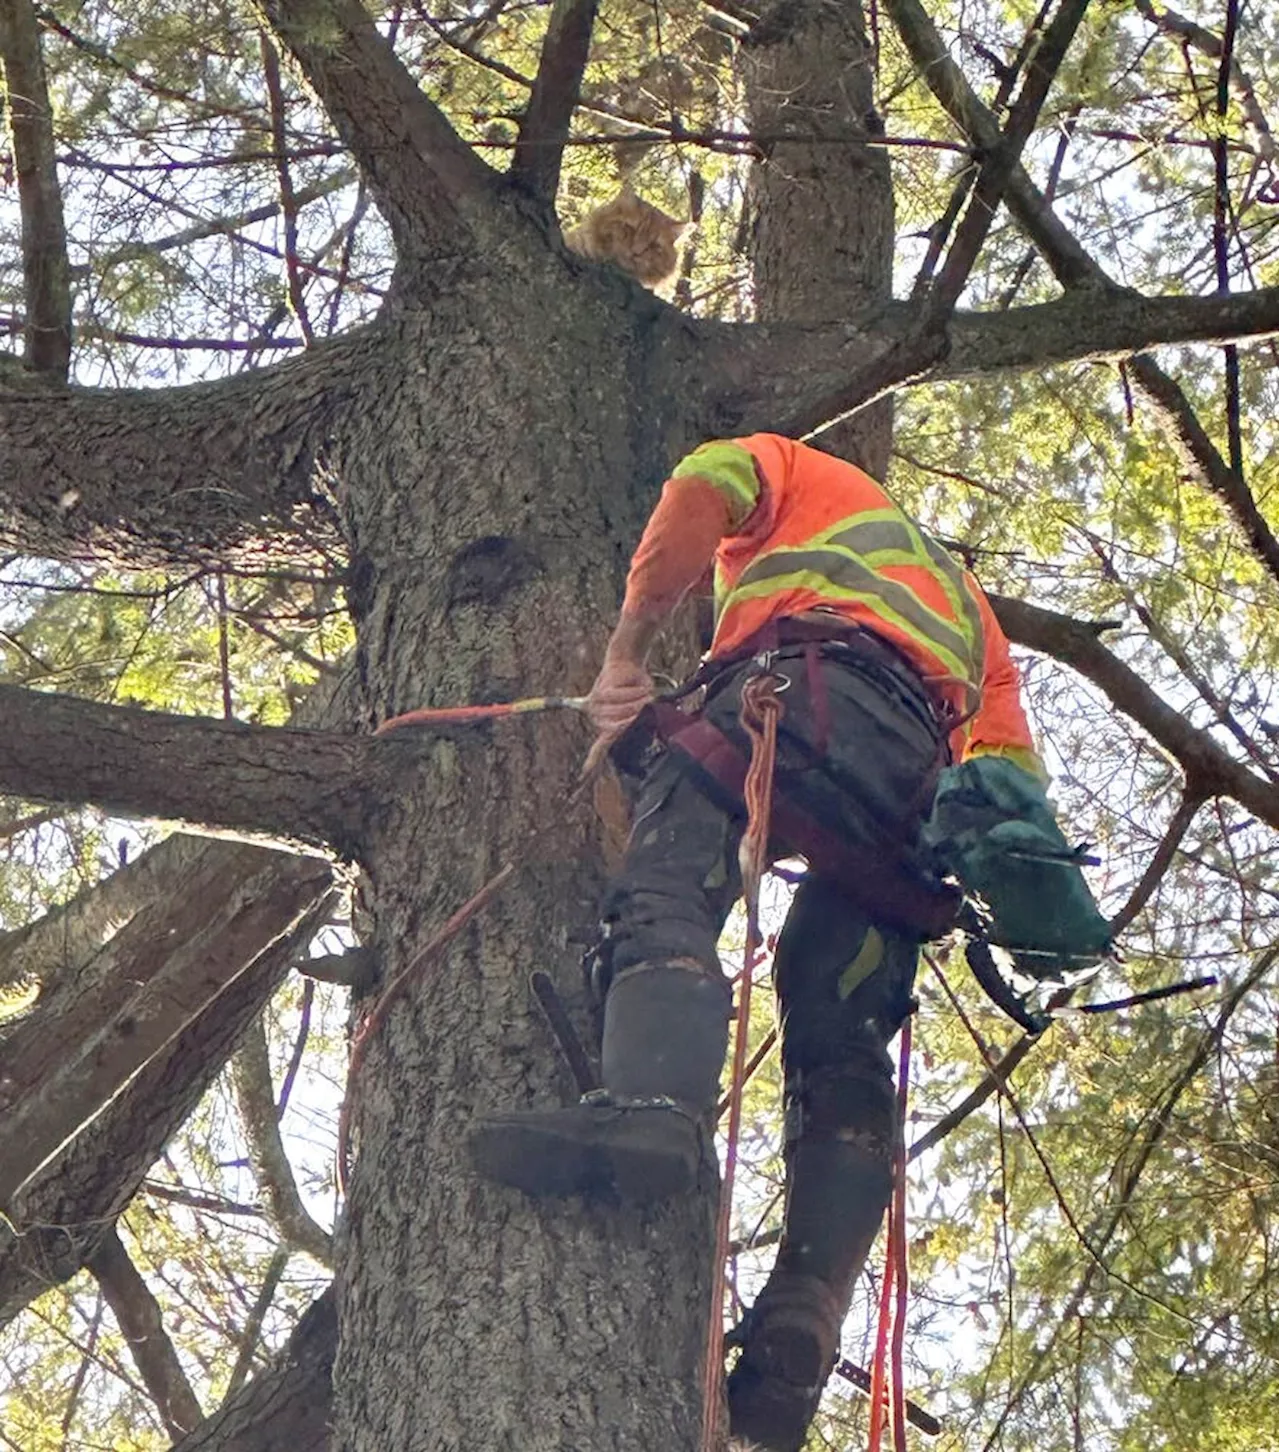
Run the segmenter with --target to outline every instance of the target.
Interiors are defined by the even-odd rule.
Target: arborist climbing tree
[[[783,700],[775,773],[774,855],[802,853],[809,862],[777,944],[775,970],[785,1082],[786,1208],[776,1264],[737,1337],[742,1349],[728,1381],[731,1432],[776,1452],[798,1452],[836,1356],[849,1300],[889,1201],[897,1115],[888,1044],[910,1013],[919,945],[954,922],[957,902],[938,876],[948,867],[983,898],[990,937],[1039,979],[1090,965],[1109,949],[1109,933],[1048,806],[1008,644],[977,581],[857,467],[781,436],[761,434],[702,445],[675,467],[634,555],[621,616],[587,703],[600,743],[644,764],[626,860],[605,901],[597,980],[604,994],[602,1088],[574,1107],[489,1116],[471,1132],[471,1153],[481,1173],[533,1195],[590,1195],[644,1203],[690,1192],[708,1163],[708,1117],[716,1104],[732,998],[717,955],[717,939],[740,889],[741,788],[749,745],[739,720],[745,687],[762,676]],[[663,620],[714,567],[715,633],[707,659],[681,696],[699,692],[698,710],[656,710],[646,654]]]

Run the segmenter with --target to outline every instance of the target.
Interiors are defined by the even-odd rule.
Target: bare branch
[[[45,1289],[73,1276],[138,1188],[166,1142],[176,1132],[220,1070],[245,1029],[283,979],[300,948],[317,929],[327,913],[328,871],[313,859],[286,857],[241,845],[205,843],[205,851],[225,876],[208,903],[214,915],[204,941],[209,971],[230,977],[230,982],[202,1014],[120,1092],[15,1199],[7,1212],[11,1224],[0,1223],[0,1325]],[[272,858],[275,886],[263,880],[255,896],[272,895],[277,917],[260,921],[266,945],[232,937],[226,947],[216,919],[221,907],[249,878],[264,871],[263,856]],[[244,972],[228,971],[224,953],[246,954],[252,961]],[[45,1043],[60,1041],[55,1033]]]
[[[1117,708],[1145,730],[1178,761],[1189,782],[1208,795],[1230,797],[1263,822],[1276,827],[1278,815],[1275,785],[1229,757],[1208,732],[1195,727],[1178,711],[1161,699],[1133,670],[1118,659],[1101,643],[1095,626],[1012,598],[993,595],[990,599],[999,622],[1010,640],[1068,664],[1099,688]]]
[[[1236,518],[1254,552],[1268,567],[1273,575],[1280,575],[1280,545],[1240,474],[1230,468],[1208,436],[1179,386],[1148,355],[1138,355],[1130,360],[1128,367],[1131,378],[1146,398],[1171,445],[1189,474],[1222,499]]]
[[[161,1308],[121,1242],[113,1226],[104,1235],[87,1265],[104,1293],[137,1368],[171,1437],[180,1437],[198,1425],[204,1415],[164,1328]]]
[[[51,108],[41,48],[39,28],[30,0],[8,0],[0,9],[0,61],[3,65],[21,214],[23,260],[26,300],[25,356],[28,369],[60,381],[67,378],[71,348],[71,294],[61,193],[57,179]]]
[[[1009,113],[1009,120],[997,143],[986,151],[975,183],[972,198],[959,225],[954,242],[930,295],[930,316],[940,318],[951,311],[960,297],[1004,194],[1066,52],[1086,11],[1089,0],[1065,0],[1034,44],[1023,46],[1029,55],[1027,77]]]
[[[357,163],[396,238],[401,256],[418,254],[433,244],[453,245],[467,228],[491,217],[502,180],[459,137],[441,110],[423,93],[358,0],[259,0],[260,11],[293,55]]]
[[[28,1014],[4,1042],[4,1078],[0,1086],[0,1205],[11,1207],[26,1182],[36,1176],[147,1064],[164,1053],[213,1000],[293,929],[329,881],[328,867],[314,860],[288,871],[275,853],[258,848],[254,872],[221,899],[212,895],[227,884],[225,862],[207,855],[188,876],[181,895],[152,904],[122,929],[102,955],[112,967],[89,992],[69,999],[65,994]],[[50,1064],[49,1043],[60,1044],[58,1059]]]
[[[1130,369],[1136,383],[1156,408],[1156,416],[1189,469],[1205,488],[1220,496],[1237,519],[1254,549],[1275,574],[1277,567],[1277,543],[1242,477],[1230,469],[1208,437],[1181,389],[1151,358],[1136,357]],[[996,118],[971,89],[963,72],[952,60],[936,28],[919,0],[885,0],[886,7],[903,41],[936,99],[964,134],[982,148],[996,145],[1000,132]],[[1121,290],[1056,215],[1046,198],[1021,165],[1014,167],[1005,196],[1006,205],[1064,287],[1105,289],[1106,304],[1090,304],[1100,316],[1111,310]]]
[[[382,787],[391,791],[390,764],[409,760],[398,742],[326,732],[268,727],[97,704],[86,700],[0,685],[0,733],[9,743],[0,765],[0,789],[37,800],[92,803],[119,814],[183,821],[310,847],[332,845],[345,852],[354,850],[367,808]]]
[[[332,1267],[332,1238],[312,1217],[303,1205],[279,1129],[265,1032],[260,1018],[251,1026],[233,1060],[232,1071],[238,1107],[249,1146],[250,1160],[272,1224],[289,1246],[305,1252],[324,1265]]]
[[[1220,60],[1223,54],[1223,40],[1194,21],[1163,5],[1158,8],[1151,0],[1135,0],[1135,8],[1163,33],[1189,43],[1209,59]],[[1236,58],[1230,57],[1229,77],[1240,101],[1242,109],[1257,137],[1259,154],[1273,165],[1277,159],[1277,144],[1272,128],[1251,84]]]
[[[579,99],[599,0],[558,0],[553,4],[530,100],[517,136],[509,176],[549,203],[555,201],[563,152],[573,114]]]
[[[1259,955],[1239,983],[1226,995],[1215,1022],[1201,1033],[1194,1050],[1160,1102],[1150,1112],[1136,1151],[1127,1147],[1117,1197],[1091,1242],[1098,1258],[1089,1261],[1066,1302],[1046,1340],[1037,1347],[983,1447],[986,1452],[999,1445],[1004,1424],[1035,1379],[1056,1344],[1062,1329],[1073,1324],[1100,1268],[1100,1258],[1110,1244],[1127,1211],[1144,1170],[1169,1127],[1175,1107],[1220,1044],[1230,1020],[1243,1001],[1273,969],[1277,951],[1272,947]]]
[[[274,1251],[269,1261],[257,1296],[244,1325],[236,1360],[227,1384],[227,1397],[233,1397],[245,1381],[251,1368],[264,1321],[288,1262],[290,1253],[287,1247],[281,1246]]]
[[[1141,878],[1125,902],[1111,920],[1109,925],[1112,937],[1116,938],[1134,921],[1161,882],[1199,809],[1203,803],[1204,797],[1187,789],[1164,832]]]
[[[290,306],[308,346],[315,340],[307,310],[300,272],[297,244],[297,218],[299,206],[291,177],[285,121],[285,103],[278,52],[264,31],[259,38],[264,77],[269,101],[273,145],[277,156],[276,167],[284,225],[286,270]]]

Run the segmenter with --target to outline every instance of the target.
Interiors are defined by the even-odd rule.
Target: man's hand
[[[629,654],[606,654],[603,666],[587,697],[586,712],[599,733],[591,749],[583,769],[584,775],[591,775],[610,747],[628,728],[655,694],[652,679],[643,662]]]
[[[590,719],[600,733],[616,737],[632,723],[646,704],[654,697],[653,681],[643,662],[627,656],[606,655],[603,666],[587,697],[586,710]]]

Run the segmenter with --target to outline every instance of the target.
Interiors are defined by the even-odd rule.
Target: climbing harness
[[[723,1370],[723,1307],[731,1209],[746,1068],[752,976],[757,950],[762,941],[759,926],[759,889],[768,861],[778,722],[784,709],[779,695],[789,682],[769,671],[767,655],[742,687],[740,721],[751,741],[751,755],[742,793],[747,812],[747,825],[738,849],[747,919],[746,939],[739,985],[728,1108],[726,1157],[717,1215],[711,1298],[703,1363],[703,1415],[700,1452],[716,1452],[719,1429]]]

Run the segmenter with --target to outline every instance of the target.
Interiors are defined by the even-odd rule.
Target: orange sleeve
[[[985,649],[981,704],[965,729],[966,737],[962,759],[980,755],[999,755],[1007,758],[1045,781],[1047,774],[1035,746],[1021,701],[1020,674],[1010,655],[1009,644],[981,588],[971,581],[983,624]]]
[[[674,608],[685,594],[707,574],[721,538],[732,529],[731,506],[723,493],[704,478],[690,474],[668,479],[632,558],[623,607],[623,615],[648,619],[660,618]]]

